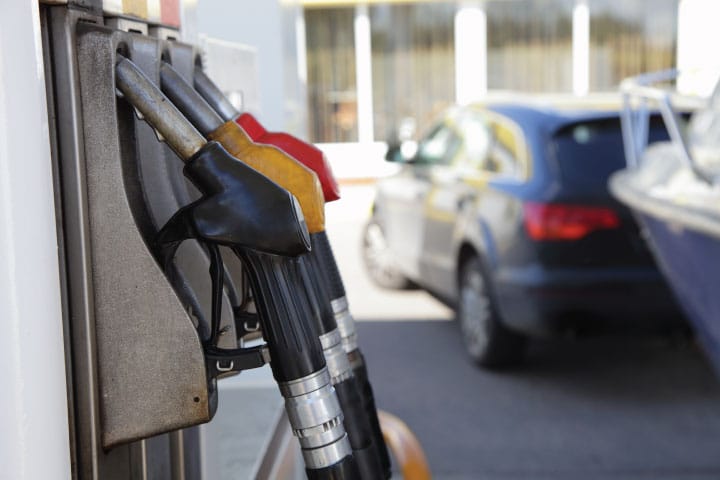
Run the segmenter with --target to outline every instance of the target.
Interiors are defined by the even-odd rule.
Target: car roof
[[[547,96],[512,95],[507,97],[489,98],[484,101],[471,104],[464,108],[475,110],[488,110],[499,114],[508,118],[516,123],[529,133],[536,133],[540,131],[552,133],[568,125],[583,121],[588,121],[613,118],[619,118],[620,100],[617,95],[607,95],[591,97],[573,97],[561,95]]]

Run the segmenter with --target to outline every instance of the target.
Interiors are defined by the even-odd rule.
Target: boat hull
[[[719,376],[720,374],[720,189],[698,179],[678,155],[678,150],[671,144],[655,144],[646,151],[640,166],[619,171],[611,177],[609,186],[611,193],[634,212],[660,268],[708,354]]]
[[[637,212],[640,222],[648,235],[654,253],[680,304],[687,314],[717,371],[720,375],[720,238],[688,228],[684,228],[681,223],[663,219],[641,212]]]

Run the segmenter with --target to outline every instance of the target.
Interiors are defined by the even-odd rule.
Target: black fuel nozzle
[[[357,479],[357,471],[342,421],[343,415],[324,360],[318,333],[307,319],[312,313],[303,285],[302,271],[297,256],[310,250],[310,239],[300,207],[291,194],[252,168],[238,161],[217,142],[206,142],[202,136],[148,78],[129,59],[119,56],[116,65],[116,86],[123,96],[185,162],[184,173],[202,192],[201,198],[177,212],[158,234],[157,243],[172,249],[185,239],[194,238],[213,248],[223,245],[231,248],[246,267],[271,361],[270,365],[285,401],[285,407],[294,433],[299,439],[308,473],[312,478]],[[220,371],[230,367],[219,350],[211,345],[206,349]],[[214,262],[220,255],[211,255]]]
[[[287,173],[296,169],[287,158],[281,158],[269,147],[235,138],[232,120],[241,122],[236,111],[219,88],[197,66],[194,73],[194,86],[199,95],[169,65],[161,68],[161,81],[163,88],[183,112],[187,113],[194,124],[210,136],[243,153],[242,160],[248,162],[289,190],[295,193],[308,217],[308,224],[311,234],[312,251],[307,256],[307,268],[311,271],[309,279],[318,300],[322,321],[319,327],[327,361],[331,371],[336,370],[338,374],[334,382],[346,415],[346,427],[363,478],[391,478],[391,463],[380,425],[371,385],[368,376],[365,360],[358,346],[355,323],[349,309],[344,286],[324,226],[324,217],[316,215],[318,195],[309,195],[313,182],[303,181],[301,171],[288,178]],[[323,189],[333,193],[337,187],[330,166],[324,161],[302,157],[309,149],[298,147],[299,140],[280,137],[273,146],[290,153],[287,149],[291,147],[297,161],[312,169],[321,181]],[[339,363],[334,336],[340,336],[340,353],[345,355],[351,367],[351,377],[345,380],[344,368],[332,368]],[[266,154],[260,156],[258,149],[270,149]],[[255,131],[263,130],[255,120]],[[371,436],[364,433],[367,427],[372,431]],[[246,148],[238,149],[240,144],[249,144]],[[369,442],[374,454],[367,451]],[[223,119],[227,125],[221,126]]]
[[[206,101],[171,65],[163,63],[160,69],[160,82],[163,91],[186,117],[207,137],[218,140],[240,161],[256,169],[295,195],[306,217],[312,245],[328,243],[325,231],[323,190],[317,175],[297,159],[276,147],[254,143],[247,134],[234,120],[235,115],[225,122],[210,104],[222,105],[224,97],[208,78],[195,72],[196,87],[199,83],[207,92],[212,90],[211,102]],[[344,415],[345,426],[362,480],[375,480],[388,476],[390,468],[384,469],[382,463],[382,451],[385,445],[375,446],[373,425],[376,414],[368,415],[362,395],[363,390],[352,370],[348,356],[342,347],[342,339],[331,305],[331,299],[320,271],[320,261],[325,259],[311,252],[299,259],[303,282],[307,290],[308,300],[314,312],[308,321],[315,322],[332,382],[337,392]]]

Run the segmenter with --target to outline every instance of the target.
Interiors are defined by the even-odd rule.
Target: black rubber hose
[[[378,451],[374,446],[371,424],[365,410],[359,384],[355,376],[351,376],[343,381],[334,385],[336,392],[344,413],[344,424],[358,469],[363,480],[369,480],[383,478],[384,472]]]
[[[321,469],[306,469],[308,480],[345,480],[357,478],[357,468],[356,463],[353,457],[347,456],[340,462],[336,463],[331,466]]]
[[[383,477],[383,471],[378,450],[374,448],[373,433],[371,422],[364,407],[361,388],[356,378],[349,370],[347,378],[334,384],[337,395],[344,414],[344,424],[355,460],[363,480],[375,480]],[[308,279],[306,283],[313,285],[311,290],[314,295],[320,315],[318,327],[323,335],[338,329],[331,305],[330,298],[324,277],[320,271],[319,258],[311,253],[301,256],[305,266]],[[319,234],[315,233],[310,235],[312,244]],[[350,369],[349,361],[342,355],[347,364]]]
[[[375,403],[373,390],[369,380],[365,360],[359,349],[351,353],[351,363],[353,366],[353,371],[359,385],[362,395],[363,403],[373,434],[374,442],[374,446],[380,459],[384,474],[384,478],[389,479],[391,476],[391,460],[385,443],[377,414],[377,409]]]
[[[356,349],[348,354],[351,358],[351,363],[359,385],[367,418],[370,424],[373,435],[373,446],[380,460],[384,473],[384,478],[391,478],[391,465],[390,456],[385,443],[378,417],[372,387],[369,381],[365,360],[360,350]],[[345,288],[326,232],[311,234],[311,241],[312,249],[309,255],[313,256],[317,259],[318,268],[322,274],[332,300],[345,297]]]

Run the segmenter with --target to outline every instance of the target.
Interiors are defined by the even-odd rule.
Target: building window
[[[574,4],[573,0],[523,0],[501,1],[497,0],[486,2],[488,54],[487,55],[488,89],[530,92],[568,92],[572,90],[572,9]]]
[[[369,8],[371,29],[374,137],[378,141],[395,140],[398,128],[404,119],[413,119],[420,127],[429,125],[444,108],[455,101],[454,72],[454,18],[456,6],[450,3],[439,2],[435,3],[404,5],[374,5]]]
[[[350,142],[358,140],[356,78],[354,36],[354,7],[345,8],[305,9],[307,57],[307,70],[310,137],[312,142]]]
[[[674,68],[676,64],[676,47],[678,0],[650,0],[631,2],[624,0],[590,0],[590,88],[594,91],[616,91],[621,80],[644,72]]]

